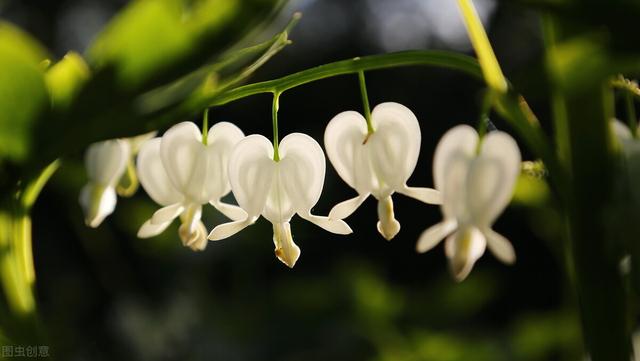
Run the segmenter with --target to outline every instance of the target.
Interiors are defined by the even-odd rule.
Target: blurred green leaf
[[[50,94],[53,107],[60,109],[66,109],[70,104],[86,82],[90,76],[90,70],[82,57],[78,54],[74,52],[69,52],[60,61],[49,68],[45,75],[46,83]]]
[[[16,162],[23,162],[30,154],[32,132],[37,120],[48,107],[48,96],[40,63],[47,57],[44,50],[38,43],[25,33],[8,23],[0,23],[0,77],[0,162],[6,158]]]
[[[169,67],[183,54],[188,51],[193,40],[190,36],[182,20],[182,9],[179,4],[171,1],[145,0],[133,2],[114,19],[100,35],[88,52],[89,61],[97,68],[113,67],[113,73],[114,81],[119,88],[134,89],[159,72]]]
[[[185,74],[184,68],[194,68],[207,62],[212,55],[221,53],[223,48],[247,33],[275,9],[280,8],[281,0],[206,0],[198,1],[176,0],[141,0],[133,2],[117,16],[98,37],[88,52],[89,62],[101,72],[105,72],[112,81],[113,87],[127,91],[133,91],[141,88],[148,84],[160,84]]]
[[[574,357],[566,359],[576,359],[575,357],[579,356],[581,348],[581,336],[577,318],[573,315],[567,312],[555,312],[557,313],[537,314],[531,314],[524,317],[516,323],[512,335],[512,347],[517,360],[548,360],[560,354],[569,355]]]

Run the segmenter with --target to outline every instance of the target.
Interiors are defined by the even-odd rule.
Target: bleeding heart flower
[[[220,122],[210,128],[205,145],[200,131],[194,123],[184,122],[174,126],[165,133],[163,137],[150,140],[143,145],[137,159],[138,176],[144,189],[155,202],[163,206],[147,221],[143,224],[138,233],[138,237],[145,238],[157,235],[164,231],[176,217],[180,217],[182,223],[179,229],[179,235],[184,245],[196,250],[204,250],[207,244],[207,230],[201,221],[202,205],[209,203],[229,218],[236,219],[243,217],[245,213],[239,207],[221,202],[221,198],[230,192],[227,174],[229,156],[233,147],[245,136],[240,129],[228,122]]]
[[[113,212],[117,203],[117,199],[115,187],[125,171],[126,166],[131,153],[130,143],[122,139],[114,139],[91,144],[85,154],[85,164],[89,180],[88,184],[83,187],[80,194],[79,201],[83,209],[85,216],[85,223],[89,226],[95,228],[99,226],[105,218]]]
[[[326,129],[324,139],[328,158],[342,179],[358,192],[358,196],[338,204],[330,212],[329,217],[333,219],[344,219],[351,214],[372,194],[378,201],[378,232],[389,241],[400,231],[400,225],[394,216],[392,194],[397,192],[430,204],[441,204],[440,192],[430,188],[408,187],[406,183],[416,167],[421,145],[421,134],[418,121],[413,113],[404,105],[389,102],[380,104],[374,108],[371,114],[371,123],[374,129],[373,133],[368,132],[365,118],[361,114],[354,111],[346,111],[335,116],[329,123]]]
[[[305,134],[293,133],[282,139],[279,149],[279,161],[274,160],[274,145],[266,138],[260,135],[250,135],[237,144],[231,155],[229,163],[229,178],[233,193],[239,204],[246,213],[243,219],[216,226],[208,237],[213,240],[219,240],[229,237],[255,222],[261,215],[273,224],[273,239],[276,257],[289,267],[293,267],[300,255],[300,249],[293,241],[289,220],[296,214],[330,232],[340,234],[347,234],[352,232],[349,226],[341,220],[335,220],[311,214],[311,209],[318,201],[322,191],[325,175],[325,157],[320,145],[312,138]]]
[[[514,139],[506,133],[497,131],[487,134],[478,147],[479,137],[474,128],[464,125],[453,127],[444,135],[437,146],[434,158],[433,171],[436,188],[442,192],[443,198],[442,211],[444,220],[423,232],[417,243],[417,251],[422,253],[431,249],[446,237],[445,250],[453,276],[458,281],[464,280],[470,272],[474,264],[483,254],[487,246],[498,259],[507,264],[515,263],[515,251],[507,239],[491,229],[492,224],[509,203],[511,199],[515,183],[520,172],[521,158],[519,149]]]

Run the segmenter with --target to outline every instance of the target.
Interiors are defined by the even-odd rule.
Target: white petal
[[[370,193],[373,190],[378,188],[378,182],[372,171],[369,150],[370,145],[366,142],[367,132],[366,120],[362,115],[354,111],[347,111],[338,114],[329,122],[325,131],[324,138],[325,147],[329,160],[339,175],[348,185],[356,190],[360,194]]]
[[[322,192],[325,175],[325,158],[321,147],[315,140],[306,134],[298,133],[292,133],[283,138],[279,150],[281,158],[279,164],[280,180],[285,191],[291,200],[294,208],[297,212],[304,213],[312,208],[318,201]]]
[[[115,189],[110,186],[106,187],[89,183],[83,187],[80,193],[79,200],[85,215],[85,224],[93,228],[98,227],[103,221],[103,220],[113,212],[115,208],[117,200]]]
[[[166,172],[175,188],[183,194],[188,194],[189,191],[198,192],[194,189],[190,189],[190,185],[195,170],[201,167],[203,162],[206,162],[206,158],[203,154],[207,151],[202,143],[202,134],[196,125],[191,122],[183,122],[177,124],[172,127],[163,135],[160,147],[160,155]]]
[[[181,201],[183,197],[173,185],[170,180],[165,169],[160,156],[160,152],[161,138],[155,138],[144,143],[141,147],[137,157],[137,175],[142,186],[152,199],[160,205],[167,206]]]
[[[390,240],[394,238],[400,230],[401,227],[399,222],[395,218],[393,204],[391,197],[392,196],[388,196],[378,201],[377,211],[379,220],[377,223],[377,228],[379,232],[386,240]]]
[[[476,148],[478,140],[478,136],[476,132],[473,128],[466,125],[460,125],[451,129],[445,133],[437,145],[434,156],[433,168],[434,182],[437,190],[441,191],[442,197],[442,208],[445,218],[459,218],[466,219],[468,211],[466,204],[466,189],[467,175],[470,163],[475,157]]]
[[[301,253],[300,249],[293,241],[289,222],[283,223],[274,223],[273,226],[274,231],[273,240],[275,247],[275,254],[278,259],[290,268],[293,268]]]
[[[87,173],[90,180],[95,184],[100,184],[104,186],[112,186],[116,184],[125,171],[127,162],[130,155],[130,149],[129,145],[126,141],[119,139],[109,140],[91,144],[87,150],[85,157],[85,165],[87,169]]]
[[[366,193],[340,203],[339,203],[332,208],[329,214],[329,218],[334,219],[343,219],[349,216],[368,198],[370,194]]]
[[[250,135],[239,142],[234,149],[229,160],[229,179],[234,196],[238,203],[247,213],[251,217],[260,215],[265,207],[266,200],[272,185],[275,165],[273,159],[273,145],[268,139],[260,135]]]
[[[156,136],[158,132],[156,131],[153,131],[140,135],[134,137],[126,138],[125,139],[129,144],[131,150],[131,154],[133,155],[137,154],[143,145],[148,141],[152,139]]]
[[[613,119],[610,123],[611,129],[614,134],[619,140],[623,141],[627,140],[631,140],[633,139],[633,135],[631,131],[628,126],[617,119]]]
[[[253,217],[245,219],[221,224],[215,227],[209,234],[208,239],[215,241],[221,240],[229,237],[239,232],[256,221],[258,217]]]
[[[220,122],[211,127],[208,134],[208,142],[206,147],[203,147],[197,156],[195,163],[196,164],[186,189],[187,194],[190,198],[199,203],[204,204],[212,200],[220,198],[229,193],[231,189],[228,178],[228,168],[229,158],[233,149],[238,142],[244,138],[244,135],[240,129],[231,123],[225,122]]]
[[[506,207],[511,199],[516,180],[520,172],[521,158],[518,147],[514,139],[506,133],[496,131],[488,134],[483,141],[479,155],[471,164],[467,177],[467,198],[468,210],[474,224],[481,226],[490,225]]]
[[[494,231],[490,228],[485,228],[483,231],[485,235],[487,241],[487,245],[490,251],[502,262],[506,264],[511,264],[515,263],[516,259],[516,255],[514,249],[512,245],[507,238]]]
[[[188,247],[195,251],[201,251],[205,249],[208,243],[207,236],[207,231],[204,225],[201,221],[197,221],[193,226],[193,227],[189,224],[182,224],[179,228],[179,235],[184,246]]]
[[[372,111],[371,118],[375,133],[370,136],[369,140],[372,165],[375,172],[390,189],[399,189],[405,184],[415,169],[420,151],[421,141],[421,133],[419,123],[412,111],[399,103],[388,102],[377,105]]]
[[[184,232],[187,232],[188,234],[192,234],[197,231],[198,224],[200,221],[202,214],[202,206],[198,204],[190,204],[180,215],[181,222],[184,227]]]
[[[246,212],[240,207],[235,205],[224,203],[219,200],[215,200],[210,202],[211,205],[227,217],[234,221],[246,219],[248,216]]]
[[[446,237],[456,230],[458,224],[453,220],[446,220],[432,226],[424,231],[420,236],[416,245],[417,252],[422,253],[426,252],[430,250],[442,241]]]
[[[155,212],[150,220],[152,224],[160,224],[164,223],[169,222],[178,217],[186,208],[180,203],[176,203],[162,208]]]
[[[405,185],[402,188],[397,190],[398,193],[402,194],[428,204],[442,204],[442,196],[440,192],[436,190],[431,188],[421,187],[409,187]]]
[[[151,218],[142,225],[137,234],[137,237],[142,238],[149,238],[158,235],[168,228],[172,221],[170,221],[163,223],[155,224],[151,222]]]
[[[333,219],[329,217],[319,216],[308,213],[306,214],[300,214],[301,218],[313,223],[322,228],[332,233],[344,235],[353,233],[352,229],[351,229],[347,223],[339,219]]]
[[[486,241],[484,235],[476,227],[464,227],[448,237],[445,242],[445,251],[449,260],[450,268],[455,280],[459,282],[463,281],[468,275],[472,269],[474,264],[484,253],[486,246]]]

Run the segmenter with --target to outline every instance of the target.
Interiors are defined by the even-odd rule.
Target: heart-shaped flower
[[[433,167],[434,181],[437,189],[441,191],[443,198],[442,211],[444,220],[423,232],[417,243],[417,251],[422,253],[431,249],[446,237],[445,250],[453,276],[458,281],[464,280],[470,272],[474,264],[483,254],[487,246],[498,259],[507,264],[515,263],[515,251],[507,239],[491,229],[493,223],[510,202],[521,165],[521,155],[515,140],[505,132],[494,131],[486,135],[478,147],[479,137],[474,128],[462,124],[451,129],[442,137],[435,151]]]
[[[184,121],[174,126],[165,133],[162,138],[155,138],[145,143],[140,150],[137,161],[137,170],[140,182],[145,190],[154,201],[163,206],[147,221],[143,224],[138,233],[138,237],[145,238],[157,235],[164,231],[176,217],[180,217],[182,223],[179,229],[179,235],[184,245],[196,250],[203,250],[207,243],[207,230],[201,221],[202,205],[209,203],[229,218],[236,219],[243,217],[244,213],[239,207],[221,202],[221,198],[230,192],[231,188],[228,181],[227,172],[229,156],[233,148],[244,136],[243,132],[233,124],[226,122],[217,123],[210,128],[205,145],[200,131],[194,123]]]
[[[261,215],[273,224],[273,239],[276,257],[289,267],[293,267],[300,255],[300,249],[293,241],[289,222],[295,213],[302,218],[315,224],[332,233],[347,234],[353,232],[345,222],[311,214],[311,209],[318,201],[322,191],[325,175],[325,157],[320,145],[312,138],[307,135],[299,133],[292,133],[283,138],[279,147],[279,161],[274,160],[274,145],[262,135],[251,135],[240,141],[231,154],[229,165],[229,178],[234,196],[246,214],[242,219],[215,227],[208,238],[214,240],[219,240],[229,237],[255,222]]]
[[[125,139],[114,139],[91,144],[85,154],[85,164],[89,180],[88,184],[83,187],[80,193],[79,201],[83,209],[85,216],[85,223],[89,226],[94,228],[99,226],[105,218],[113,212],[117,203],[117,199],[115,187],[125,171],[131,152],[130,144]]]
[[[407,107],[397,103],[388,102],[380,104],[374,108],[371,114],[371,123],[375,132],[369,134],[365,118],[359,112],[347,111],[336,115],[329,123],[326,129],[324,139],[328,158],[340,176],[346,183],[357,191],[358,196],[338,204],[330,211],[329,217],[333,219],[344,219],[351,214],[372,194],[378,201],[378,231],[389,241],[400,231],[400,223],[395,219],[391,194],[397,192],[430,204],[440,204],[441,200],[439,192],[430,188],[408,187],[406,183],[416,167],[421,145],[421,133],[417,118]]]

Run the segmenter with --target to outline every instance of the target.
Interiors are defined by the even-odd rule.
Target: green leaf
[[[88,52],[89,61],[98,69],[112,68],[114,80],[118,87],[128,89],[134,89],[159,72],[166,69],[191,47],[192,40],[181,19],[182,9],[174,3],[167,1],[146,0],[133,2],[114,19],[97,39]]]
[[[46,58],[46,54],[42,47],[33,39],[15,27],[7,23],[0,23],[0,77],[0,162],[6,159],[19,163],[24,161],[30,154],[32,132],[38,118],[49,105],[49,99],[40,63]]]
[[[53,107],[60,109],[66,109],[71,103],[82,87],[90,77],[90,70],[82,57],[75,52],[71,52],[66,55],[57,63],[49,68],[45,76],[46,83],[50,94]]]

